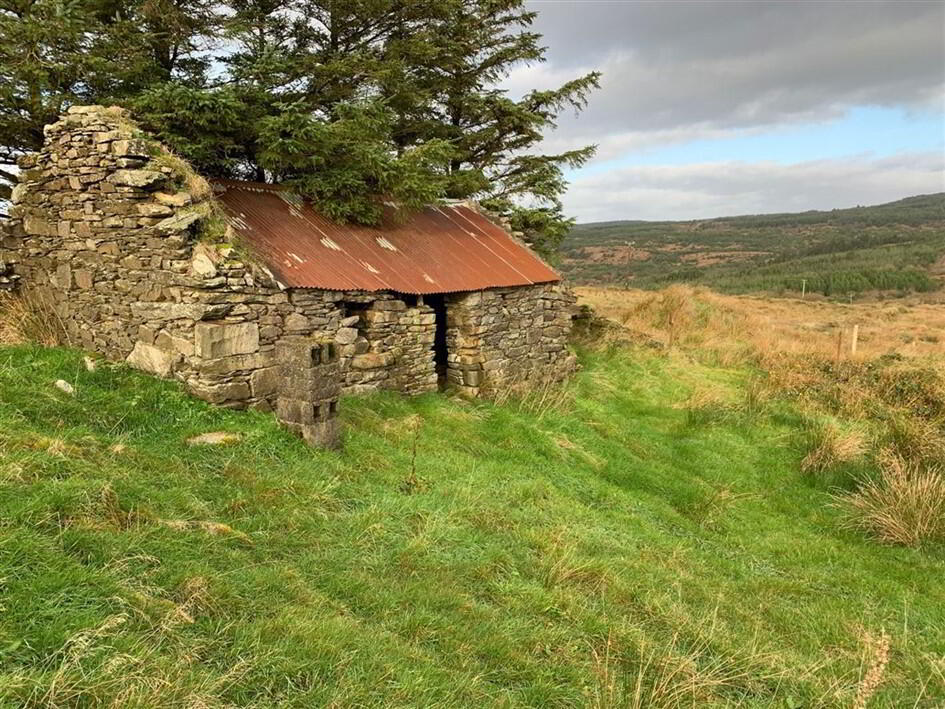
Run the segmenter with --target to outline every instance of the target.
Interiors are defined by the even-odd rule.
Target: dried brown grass
[[[833,469],[840,465],[853,462],[863,457],[867,451],[867,440],[862,432],[854,430],[843,430],[833,422],[812,425],[808,431],[808,452],[801,464],[802,470],[806,473],[822,473]]]
[[[916,416],[900,414],[892,416],[887,427],[886,448],[900,458],[927,466],[945,465],[945,423]]]
[[[915,300],[884,304],[845,305],[787,299],[723,296],[702,288],[676,285],[659,292],[611,289],[577,289],[582,301],[631,332],[658,341],[672,355],[725,367],[746,367],[763,373],[752,379],[741,402],[727,402],[709,387],[697,388],[682,405],[690,425],[710,423],[736,414],[749,418],[765,415],[774,396],[789,399],[814,420],[831,422],[812,425],[808,430],[807,451],[800,465],[806,474],[824,475],[850,464],[876,464],[876,477],[862,479],[854,492],[839,497],[836,504],[844,509],[847,524],[885,542],[915,546],[944,537],[945,519],[945,345],[942,338],[916,336],[916,332],[945,331],[945,309],[940,304]],[[849,337],[854,324],[859,326],[859,348],[853,355]],[[856,423],[839,425],[836,420]]]
[[[866,654],[864,665],[866,669],[858,685],[853,704],[853,709],[866,709],[870,700],[876,692],[883,680],[889,660],[890,638],[883,629],[878,636],[867,634],[864,638],[864,643]]]
[[[701,287],[675,285],[660,292],[631,289],[580,287],[576,289],[581,303],[591,306],[602,316],[644,331],[666,343],[670,338],[669,325],[677,331],[672,334],[673,343],[686,342],[687,334],[679,331],[693,323],[711,325],[702,335],[714,347],[722,346],[722,351],[729,355],[746,344],[757,353],[817,354],[824,357],[836,358],[838,337],[842,329],[841,354],[844,359],[868,360],[889,353],[911,357],[945,356],[945,339],[934,335],[945,331],[945,295],[931,294],[893,301],[850,304],[788,298],[722,295]],[[699,313],[699,307],[717,310],[707,321],[698,317],[686,324],[686,314]],[[852,325],[859,325],[858,349],[855,358],[850,354]],[[647,316],[655,303],[661,303],[664,319]],[[677,301],[683,294],[703,306],[692,307],[680,305]]]
[[[917,547],[927,542],[945,541],[945,470],[940,467],[924,467],[886,450],[881,456],[879,476],[863,482],[855,492],[836,497],[835,504],[843,512],[848,526],[866,533],[882,542]]]
[[[30,342],[46,346],[69,345],[71,341],[64,323],[47,298],[34,290],[18,294],[0,293],[0,343],[9,345]]]
[[[162,150],[152,157],[151,166],[159,169],[166,168],[171,171],[180,188],[189,193],[196,202],[211,198],[213,194],[212,188],[208,181],[197,173],[188,161],[162,146]]]
[[[602,648],[591,648],[591,659],[595,681],[588,705],[597,709],[671,709],[721,705],[736,706],[749,697],[766,693],[768,687],[780,679],[781,674],[770,669],[774,663],[773,656],[754,647],[746,647],[738,656],[714,651],[711,640],[711,630],[697,629],[697,637],[694,642],[685,642],[677,631],[664,645],[641,640],[626,656],[611,635]],[[742,701],[733,699],[739,695],[743,697]]]

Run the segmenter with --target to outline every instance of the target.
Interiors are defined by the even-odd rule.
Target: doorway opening
[[[433,309],[435,318],[435,330],[433,346],[435,369],[438,381],[438,386],[441,390],[445,388],[447,381],[448,359],[447,336],[447,311],[445,297],[441,295],[424,295],[424,303]]]

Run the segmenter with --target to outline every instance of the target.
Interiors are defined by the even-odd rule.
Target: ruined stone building
[[[20,159],[21,181],[14,189],[12,217],[0,237],[0,262],[14,263],[6,280],[55,311],[72,344],[161,376],[181,380],[193,394],[219,405],[271,410],[313,444],[333,445],[338,438],[337,405],[339,395],[383,388],[414,394],[449,386],[474,397],[514,384],[563,380],[576,366],[567,346],[573,300],[556,273],[506,230],[470,204],[432,207],[401,222],[389,215],[381,227],[334,224],[288,190],[277,186],[233,181],[206,182],[143,133],[118,108],[75,107],[47,129],[43,150]]]

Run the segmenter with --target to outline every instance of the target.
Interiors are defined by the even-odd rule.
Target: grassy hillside
[[[945,193],[913,197],[879,206],[798,213],[746,216],[686,222],[608,222],[577,225],[565,241],[562,250],[562,269],[580,284],[617,284],[648,288],[679,282],[703,284],[725,292],[801,292],[806,280],[806,291],[837,298],[870,291],[904,292],[936,290],[945,274]]]
[[[24,346],[0,347],[0,706],[298,706],[650,706],[850,707],[889,648],[870,707],[941,706],[945,697],[945,553],[940,545],[912,548],[880,545],[845,527],[829,491],[845,477],[827,481],[801,473],[808,419],[788,400],[759,404],[751,364],[617,345],[582,353],[583,372],[554,408],[536,400],[496,406],[430,395],[412,399],[383,395],[344,401],[345,453],[313,452],[284,432],[269,415],[216,410],[183,394],[177,386],[109,365],[87,373],[78,352]],[[187,437],[216,429],[241,433],[241,442],[217,447],[190,446]],[[712,416],[692,396],[707,386],[727,404]],[[76,386],[72,396],[52,386],[60,378]]]

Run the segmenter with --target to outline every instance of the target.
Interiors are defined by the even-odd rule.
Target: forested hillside
[[[917,196],[877,206],[786,214],[755,215],[682,222],[619,221],[576,225],[563,244],[561,268],[576,282],[584,284],[618,284],[646,288],[681,282],[704,284],[725,292],[808,292],[837,297],[873,291],[897,292],[930,291],[941,287],[945,269],[945,193]]]

